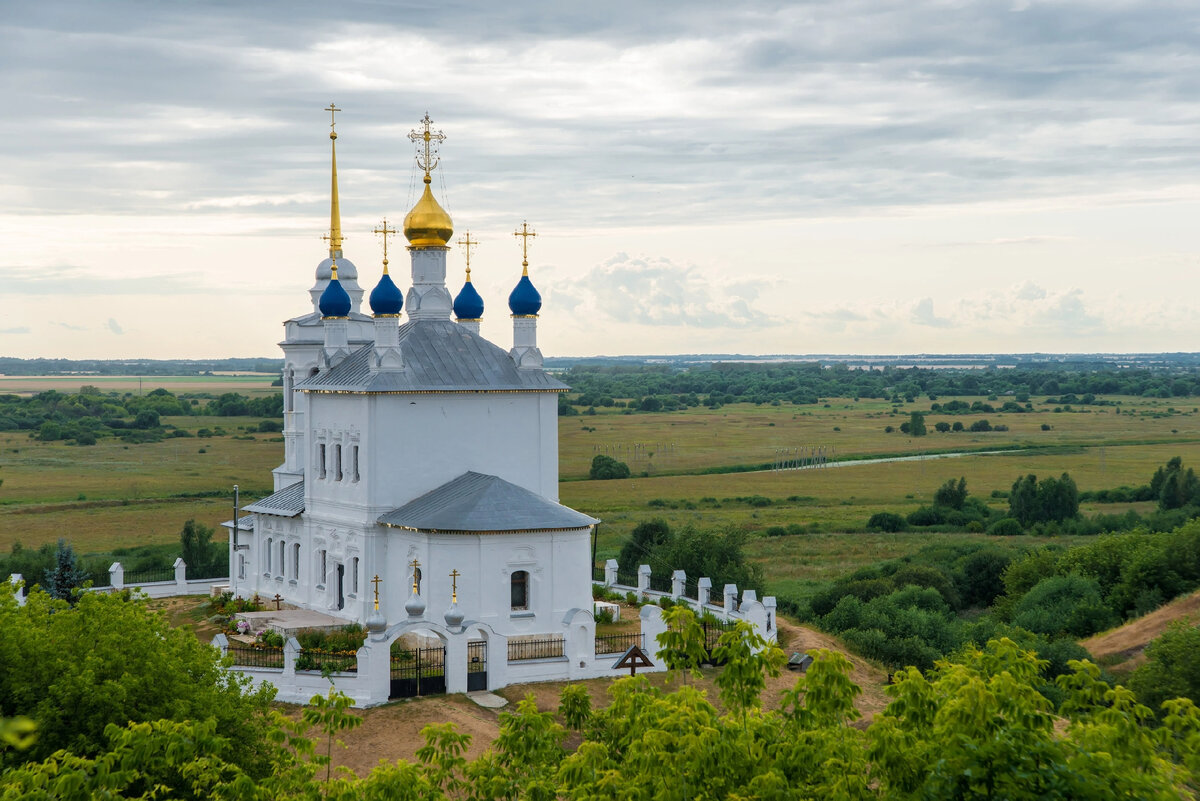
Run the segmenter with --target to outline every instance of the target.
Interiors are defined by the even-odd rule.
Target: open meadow
[[[832,399],[817,406],[731,404],[715,410],[701,407],[676,412],[623,414],[621,409],[602,409],[596,415],[560,416],[561,501],[602,519],[596,553],[601,560],[615,555],[635,524],[661,516],[674,526],[721,527],[740,524],[752,532],[748,554],[763,566],[770,590],[799,595],[855,567],[912,552],[932,542],[995,540],[983,534],[863,533],[867,519],[879,510],[905,514],[931,501],[934,490],[948,479],[965,476],[970,493],[1001,509],[1008,503],[991,492],[1008,490],[1020,475],[1056,476],[1068,471],[1083,491],[1146,484],[1157,467],[1178,455],[1186,466],[1200,464],[1200,414],[1185,400],[1112,397],[1113,406],[1089,406],[1060,411],[1035,399],[1033,413],[927,415],[928,436],[918,437],[883,430],[909,420],[910,411],[929,411],[928,400],[898,406],[879,400]],[[282,460],[282,436],[255,432],[259,417],[166,417],[162,421],[194,435],[135,445],[108,437],[89,447],[33,440],[27,432],[0,432],[0,553],[18,541],[30,548],[65,536],[83,553],[109,553],[114,547],[173,543],[187,518],[213,527],[232,516],[232,484],[241,484],[244,504],[271,490],[270,470]],[[820,468],[734,472],[719,471],[774,464],[781,449],[821,448],[838,463]],[[588,468],[597,453],[628,462],[634,476],[625,480],[588,481]],[[1008,431],[940,433],[933,427],[940,421],[969,424],[984,417]],[[1151,511],[1152,503],[1082,505],[1083,514]],[[235,391],[229,382],[251,380],[267,391],[264,377],[209,376],[208,392]],[[790,536],[765,536],[771,528],[789,527]]]
[[[219,394],[233,391],[245,395],[256,396],[279,392],[271,383],[279,377],[277,373],[212,373],[214,374],[179,376],[113,376],[88,374],[43,376],[0,375],[0,393],[27,396],[46,391],[53,390],[63,393],[77,393],[82,386],[94,386],[102,392],[140,393],[162,388],[175,394],[190,393],[204,393]]]

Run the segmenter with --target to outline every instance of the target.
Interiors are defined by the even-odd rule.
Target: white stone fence
[[[687,592],[688,579],[684,570],[672,571],[669,591],[651,589],[652,568],[645,564],[638,566],[637,587],[620,584],[618,578],[619,565],[616,559],[608,559],[605,565],[603,582],[599,582],[604,588],[617,592],[632,593],[641,601],[655,602],[661,598],[668,598],[677,604],[685,604],[698,614],[708,613],[721,620],[729,621],[744,620],[752,624],[768,642],[777,642],[776,619],[777,602],[775,596],[766,596],[760,601],[755,590],[743,590],[740,604],[738,600],[738,588],[736,584],[725,584],[718,599],[714,599],[711,579],[707,577],[698,578],[695,597],[690,597]]]
[[[229,577],[190,579],[186,577],[187,565],[181,557],[176,559],[173,565],[173,577],[154,581],[140,581],[135,573],[130,580],[126,579],[124,567],[120,562],[114,562],[109,568],[109,585],[89,587],[86,591],[119,591],[127,588],[136,589],[152,598],[160,598],[182,595],[209,595],[220,589],[229,586]],[[21,574],[10,574],[9,581],[14,585],[17,603],[24,606],[26,596],[26,582]]]

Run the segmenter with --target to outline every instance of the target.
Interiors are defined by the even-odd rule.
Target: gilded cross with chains
[[[340,109],[335,107],[335,104],[331,102],[330,106],[323,110],[331,112],[331,137],[336,138],[335,125],[336,124],[335,117],[336,112],[342,111]]]
[[[427,112],[421,122],[423,129],[415,129],[411,131],[408,137],[417,147],[416,164],[428,175],[437,165],[439,161],[439,145],[447,138],[441,130],[433,131],[432,126],[433,122]]]
[[[457,578],[461,576],[461,575],[457,569],[453,569],[449,575],[452,579],[452,603],[457,603]]]
[[[375,574],[371,582],[374,586],[374,606],[375,610],[379,610],[379,585],[382,581],[378,574]]]
[[[468,229],[461,238],[456,243],[461,246],[464,253],[466,264],[466,273],[469,280],[470,274],[470,261],[473,250],[480,242],[476,239],[472,239]]]
[[[527,253],[528,255],[529,238],[538,236],[535,232],[531,230],[527,222],[523,221],[522,226],[512,234],[516,237],[522,237],[523,268],[528,266]]]
[[[413,570],[413,592],[415,595],[418,591],[418,572],[420,564],[415,557],[409,565]]]
[[[383,239],[383,261],[384,273],[387,274],[387,268],[389,263],[388,258],[388,237],[394,235],[398,232],[396,228],[389,228],[386,218],[384,218],[381,223],[380,227],[373,229],[373,233],[382,235]]]

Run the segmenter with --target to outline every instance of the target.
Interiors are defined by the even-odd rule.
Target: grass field
[[[893,416],[890,403],[836,399],[821,407],[736,405],[671,413],[625,415],[615,411],[560,419],[561,502],[602,518],[597,556],[614,556],[632,526],[659,516],[676,525],[715,527],[738,523],[759,534],[769,527],[797,524],[819,533],[751,539],[750,554],[764,566],[771,590],[803,594],[824,580],[858,566],[912,552],[933,542],[984,540],[983,534],[857,534],[874,511],[908,512],[927,502],[946,479],[966,476],[971,494],[987,499],[993,490],[1008,490],[1020,474],[1055,475],[1069,471],[1083,491],[1144,483],[1170,457],[1181,456],[1186,466],[1200,464],[1200,413],[1179,401],[1120,397],[1121,407],[1086,407],[1086,411],[1056,413],[1041,404],[1034,413],[927,417],[930,435],[918,439],[882,430],[908,419],[907,409],[928,409],[928,401],[909,405]],[[282,462],[282,437],[254,432],[258,418],[184,417],[163,420],[190,431],[224,428],[224,436],[171,438],[158,443],[127,445],[110,437],[89,448],[33,440],[21,432],[0,432],[0,553],[17,541],[31,547],[66,536],[84,553],[106,551],[118,546],[175,542],[183,522],[191,517],[211,527],[231,517],[230,487],[241,484],[246,502],[271,490],[270,470]],[[999,453],[798,470],[697,474],[703,470],[772,462],[777,448],[823,446],[838,459],[1020,448]],[[605,451],[628,462],[636,475],[629,480],[589,481],[585,476],[594,454]],[[940,434],[932,431],[937,420],[971,422],[982,417],[1010,427],[1008,432]],[[1084,506],[1084,514],[1148,511],[1152,504]],[[245,377],[212,377],[207,391],[229,391],[229,381]]]

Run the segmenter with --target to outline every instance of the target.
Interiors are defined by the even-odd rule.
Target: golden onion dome
[[[450,215],[438,204],[430,189],[431,178],[427,172],[424,179],[425,185],[422,196],[406,216],[403,223],[404,234],[412,247],[446,246],[453,233],[453,225]]]

